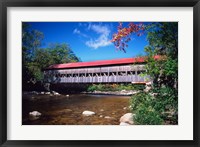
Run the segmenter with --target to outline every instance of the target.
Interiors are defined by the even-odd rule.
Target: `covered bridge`
[[[148,82],[149,80],[149,76],[143,77],[145,76],[141,76],[141,74],[145,69],[144,70],[145,62],[144,57],[140,57],[136,58],[126,58],[120,59],[106,60],[87,62],[78,62],[74,63],[58,64],[52,65],[47,68],[44,70],[45,82],[52,83],[106,83],[141,83]]]

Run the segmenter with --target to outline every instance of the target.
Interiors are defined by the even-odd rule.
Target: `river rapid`
[[[27,94],[23,95],[22,102],[22,125],[119,125],[119,118],[125,114],[130,112],[129,107],[130,103],[130,96],[102,95],[79,94],[67,95],[57,95],[35,94]],[[35,120],[30,119],[29,112],[33,111],[37,111],[41,113],[41,117]],[[95,115],[89,116],[85,116],[81,113],[86,110],[95,112]]]

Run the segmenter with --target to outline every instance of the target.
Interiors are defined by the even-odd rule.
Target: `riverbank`
[[[86,94],[101,95],[108,95],[123,96],[130,96],[135,94],[139,92],[135,90],[128,90],[112,91],[100,91],[94,90],[96,91],[90,92],[86,91],[78,93],[75,94]],[[47,95],[51,96],[60,95],[64,95],[68,97],[70,95],[72,94],[70,94],[62,93],[62,94],[55,91],[47,92],[41,91],[43,92],[33,91],[25,91],[24,90],[23,95]]]
[[[83,94],[87,94],[102,95],[111,95],[126,96],[130,96],[135,94],[139,92],[138,91],[132,90],[123,90],[119,91],[100,91],[86,92],[82,92]]]

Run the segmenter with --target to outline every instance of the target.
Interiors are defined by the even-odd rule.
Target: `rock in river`
[[[54,91],[52,91],[53,95],[60,95],[58,92]]]
[[[122,122],[118,125],[122,125],[125,126],[130,125],[130,124],[123,122]]]
[[[50,92],[46,92],[45,94],[50,95],[51,93]]]
[[[123,123],[121,122],[125,123],[132,124],[130,125],[134,124],[133,119],[133,114],[131,113],[127,113],[123,115],[120,119],[120,123]]]
[[[84,111],[82,114],[85,116],[90,116],[95,114],[95,112],[89,111]]]
[[[29,112],[29,118],[30,120],[34,120],[39,119],[42,114],[41,113],[37,111],[32,111],[34,112]]]
[[[107,116],[106,116],[103,118],[110,119],[113,117]]]

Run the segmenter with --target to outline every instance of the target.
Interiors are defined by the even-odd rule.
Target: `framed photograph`
[[[113,1],[93,1],[89,0],[83,1],[76,0],[72,2],[67,0],[54,1],[36,1],[12,0],[0,2],[1,15],[0,20],[1,24],[0,53],[1,80],[0,84],[1,92],[1,122],[1,146],[39,146],[43,145],[50,146],[96,146],[112,146],[199,146],[199,114],[198,110],[199,84],[199,51],[199,1],[182,0],[178,1],[124,1],[119,0]]]

